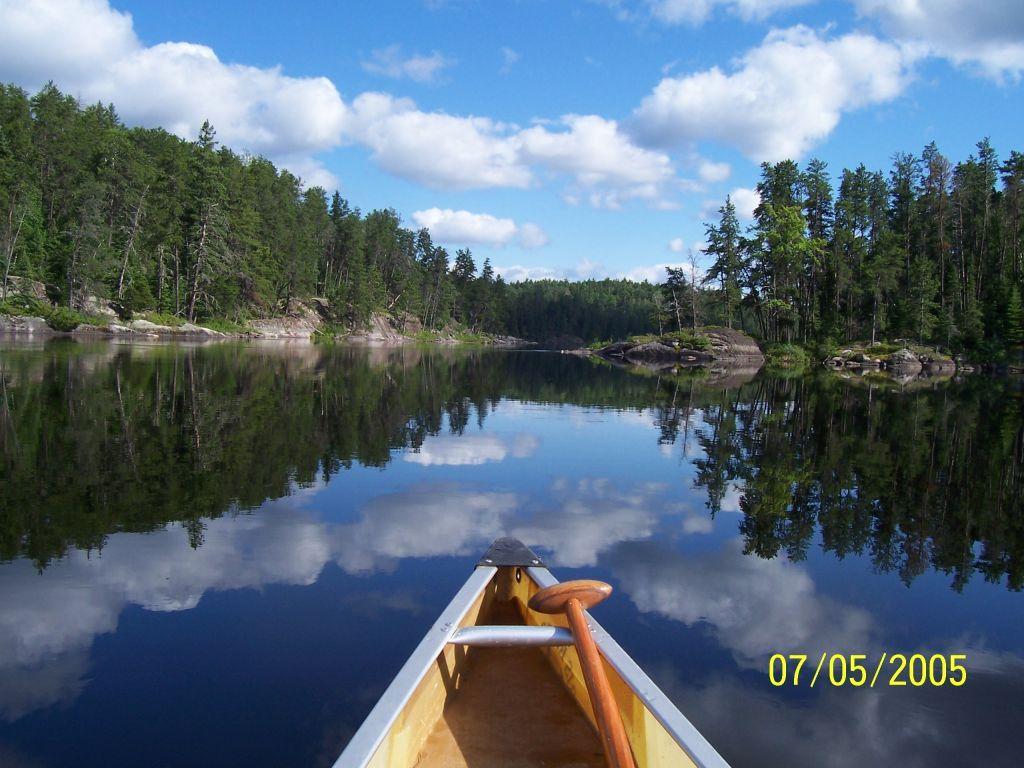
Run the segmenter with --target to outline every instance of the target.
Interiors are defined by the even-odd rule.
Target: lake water
[[[1024,409],[1020,382],[980,377],[900,386],[830,374],[640,375],[568,355],[534,352],[223,345],[201,347],[54,342],[0,346],[0,760],[2,766],[329,766],[491,540],[509,533],[536,547],[559,578],[596,577],[613,583],[617,593],[594,614],[734,766],[1018,765],[1024,748]],[[963,687],[774,687],[766,671],[773,653],[867,653],[869,663],[884,653],[967,653],[968,682]]]

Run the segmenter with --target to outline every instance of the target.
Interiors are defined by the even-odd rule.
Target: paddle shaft
[[[636,768],[622,720],[603,667],[600,655],[587,623],[580,600],[572,597],[565,605],[565,612],[569,622],[597,723],[607,763],[610,768]]]

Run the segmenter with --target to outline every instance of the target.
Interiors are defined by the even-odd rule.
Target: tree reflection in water
[[[638,411],[652,409],[661,444],[684,452],[712,517],[732,503],[742,512],[740,529],[748,556],[801,560],[820,531],[821,547],[839,557],[868,554],[877,570],[896,570],[907,584],[929,567],[950,575],[953,589],[961,590],[975,571],[1016,591],[1024,587],[1024,486],[1024,425],[1021,386],[1013,380],[978,377],[904,387],[880,382],[843,380],[827,372],[795,377],[749,372],[636,375],[566,355],[458,350],[324,348],[301,345],[128,346],[57,342],[6,346],[0,358],[0,559],[28,556],[40,570],[72,548],[98,550],[113,531],[151,531],[176,521],[185,526],[192,547],[202,545],[205,520],[248,510],[330,478],[353,464],[384,466],[400,448],[415,463],[486,461],[489,456],[530,455],[530,437],[521,435],[460,452],[458,441],[469,423],[483,423],[497,403],[512,400]],[[449,436],[424,452],[428,436]]]

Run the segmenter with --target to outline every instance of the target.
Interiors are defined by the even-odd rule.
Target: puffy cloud
[[[399,99],[384,93],[368,92],[354,99],[347,127],[348,135],[371,150],[373,159],[386,171],[436,189],[458,189],[508,187],[526,188],[533,181],[533,173],[521,156],[512,127],[484,117],[462,117],[440,112],[422,112],[408,99]]]
[[[535,224],[527,222],[523,224],[519,227],[518,237],[520,245],[524,248],[530,249],[542,247],[548,243],[549,239],[546,233],[542,228]]]
[[[549,279],[558,280],[580,280],[609,278],[660,283],[666,279],[666,267],[681,268],[689,275],[691,271],[690,265],[680,262],[664,262],[647,265],[639,265],[622,270],[610,270],[602,263],[583,259],[573,267],[563,268],[553,268],[541,266],[514,265],[508,266],[496,266],[494,270],[508,282]],[[679,253],[686,249],[682,240],[678,238],[669,242],[669,250],[676,252],[672,245],[678,241]],[[694,253],[700,253],[705,245],[701,240],[693,244]],[[703,278],[704,270],[697,267],[697,281]]]
[[[402,558],[466,555],[482,551],[482,547],[505,532],[506,521],[518,506],[518,498],[515,494],[469,490],[453,484],[418,485],[407,490],[376,497],[363,508],[361,519],[350,525],[338,526],[335,530],[335,550],[337,563],[346,571],[356,573],[383,570]]]
[[[874,625],[868,612],[860,608],[843,605],[817,592],[815,584],[804,568],[781,557],[767,560],[744,554],[741,539],[732,539],[717,552],[686,556],[650,544],[622,545],[607,559],[625,591],[642,612],[655,612],[690,625],[706,623],[722,645],[731,650],[738,663],[761,670],[772,653],[802,652],[815,656],[822,652],[868,652],[873,648]]]
[[[540,546],[552,552],[551,564],[568,567],[581,567],[596,564],[600,553],[620,542],[642,540],[652,536],[665,503],[657,497],[665,488],[641,486],[626,490],[618,490],[605,478],[580,479],[576,484],[557,483],[551,488],[556,508],[539,510],[530,520],[518,522],[510,533],[530,546]]]
[[[220,140],[234,148],[264,154],[278,161],[284,157],[320,172],[311,155],[339,144],[346,108],[337,90],[328,79],[320,77],[295,78],[284,75],[279,68],[261,68],[221,62],[211,47],[183,42],[167,42],[145,47],[134,33],[130,15],[114,11],[105,0],[31,0],[27,2],[0,1],[0,67],[8,77],[29,88],[37,88],[49,79],[86,101],[114,102],[127,123],[162,127],[188,139],[194,136],[205,118],[214,124]]]
[[[539,441],[536,436],[525,433],[520,433],[512,436],[504,436],[492,434],[468,435],[442,435],[428,438],[418,451],[403,454],[404,461],[426,466],[437,465],[461,466],[470,465],[479,465],[490,462],[499,462],[509,457],[522,458],[532,456],[539,446]]]
[[[660,263],[657,264],[633,267],[624,272],[620,273],[620,277],[639,282],[645,280],[650,283],[659,284],[664,282],[666,278],[666,268],[687,268],[682,263]]]
[[[724,162],[714,162],[706,160],[702,160],[699,164],[698,169],[698,175],[702,182],[715,183],[725,181],[731,174],[731,168],[729,164]]]
[[[367,148],[376,164],[389,173],[437,189],[526,188],[538,182],[538,174],[570,182],[574,193],[598,207],[619,208],[628,200],[640,200],[659,208],[672,206],[671,195],[684,187],[667,154],[637,145],[616,122],[596,115],[567,115],[555,122],[523,128],[484,117],[420,110],[413,101],[375,92],[360,94],[349,106],[328,78],[286,76],[279,67],[265,68],[222,62],[211,47],[187,42],[163,42],[147,47],[136,36],[130,15],[113,10],[106,0],[0,0],[0,68],[19,84],[35,89],[52,78],[58,86],[88,101],[113,102],[128,124],[161,126],[185,138],[194,137],[205,118],[213,123],[221,141],[237,150],[263,154],[301,175],[306,182],[332,188],[338,182],[315,156],[349,141]],[[404,56],[398,46],[377,50],[363,66],[382,75],[432,82],[451,62],[440,54]],[[524,225],[522,242],[534,247],[546,239],[538,228]],[[517,52],[503,50],[506,67],[515,63]]]
[[[400,44],[395,44],[384,48],[373,50],[370,59],[361,63],[362,68],[371,73],[395,79],[407,78],[420,83],[436,83],[442,71],[454,65],[455,61],[435,51],[428,55],[415,54],[408,56],[403,56]]]
[[[682,253],[685,248],[685,244],[682,238],[677,237],[670,240],[667,245],[668,250],[674,253]]]
[[[634,112],[633,130],[642,140],[663,146],[702,139],[714,139],[733,144],[755,161],[802,157],[810,148],[831,134],[843,113],[896,98],[908,82],[907,58],[898,46],[858,32],[829,39],[804,26],[770,32],[759,46],[745,53],[728,73],[717,67],[691,74],[664,78]]]
[[[440,209],[436,207],[412,213],[412,217],[417,226],[429,229],[433,238],[440,241],[474,244],[484,244],[501,248],[514,242],[525,248],[538,248],[549,242],[546,235],[540,227],[532,223],[516,224],[514,220],[507,218],[500,218],[484,213],[474,213],[464,210]]]
[[[737,187],[730,192],[730,198],[736,209],[737,217],[742,221],[749,221],[753,220],[755,211],[761,201],[760,195],[756,189]]]
[[[744,677],[717,675],[701,688],[680,683],[684,675],[666,663],[652,670],[661,688],[688,713],[711,743],[720,746],[732,765],[785,765],[794,768],[851,768],[871,764],[926,768],[942,764],[1011,765],[1019,762],[1019,747],[1005,735],[1015,729],[1019,716],[1016,707],[993,707],[992,702],[1019,701],[1024,693],[1024,660],[1011,654],[995,654],[955,644],[946,653],[968,653],[969,684],[959,688],[924,686],[859,688],[820,686],[811,707],[805,699],[776,692],[759,682],[749,682]],[[743,739],[735,739],[737,723],[743,723]]]
[[[515,264],[504,266],[495,266],[495,272],[507,282],[517,282],[529,280],[560,279],[581,279],[571,274],[573,270],[565,268],[553,268],[549,267]]]
[[[108,67],[120,59],[133,53],[139,48],[130,14],[112,9],[105,0],[0,0],[0,64],[5,80],[13,81],[35,90],[56,76],[75,89],[91,81],[96,70]]]
[[[736,215],[740,222],[748,222],[753,220],[755,211],[760,202],[760,195],[756,189],[737,187],[730,191],[729,195],[736,210]],[[704,201],[699,213],[700,219],[705,222],[718,222],[720,218],[720,209],[725,201],[709,199]]]
[[[858,13],[879,19],[886,31],[905,43],[918,46],[929,54],[946,58],[957,64],[976,68],[986,75],[998,79],[1008,76],[1018,80],[1024,70],[1024,5],[1017,0],[989,0],[985,2],[965,3],[954,0],[855,0]]]
[[[538,125],[522,131],[518,136],[526,160],[569,175],[582,187],[597,190],[590,193],[589,198],[594,207],[618,208],[623,200],[637,198],[656,202],[662,200],[676,174],[667,154],[639,147],[621,129],[617,122],[595,115],[566,115],[558,123],[565,130],[551,130],[546,126]]]
[[[206,521],[203,546],[193,550],[184,529],[176,525],[152,534],[117,534],[110,537],[100,556],[75,550],[64,559],[51,565],[41,579],[29,561],[18,561],[5,565],[0,590],[4,611],[0,613],[0,714],[12,720],[37,708],[73,698],[84,686],[82,679],[88,669],[88,649],[96,635],[115,631],[122,608],[131,603],[152,611],[188,610],[197,605],[205,592],[280,583],[305,585],[313,583],[332,554],[326,527],[298,514],[284,514],[271,503],[265,514]]]
[[[554,268],[543,266],[513,265],[507,266],[495,266],[495,272],[500,275],[508,282],[549,279],[562,280],[583,280],[593,278],[599,278],[610,274],[603,264],[586,259],[581,259],[575,266]]]
[[[536,182],[538,169],[556,177],[568,177],[596,207],[617,208],[626,200],[640,199],[659,206],[678,184],[670,157],[661,152],[643,148],[634,143],[615,121],[592,115],[567,115],[554,124],[538,124],[526,129],[482,117],[452,115],[444,112],[423,112],[410,99],[399,99],[384,93],[363,93],[354,100],[346,127],[349,138],[371,149],[373,159],[386,171],[436,189],[462,189],[508,187],[525,188]]]

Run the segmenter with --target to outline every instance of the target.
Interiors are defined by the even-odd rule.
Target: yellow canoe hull
[[[571,645],[547,645],[522,648],[466,646],[452,640],[461,628],[517,624],[529,627],[567,627],[565,616],[535,613],[527,605],[532,594],[558,581],[538,561],[538,565],[479,565],[389,687],[336,763],[334,768],[434,768],[438,766],[579,767],[604,765],[594,717],[576,649]],[[638,767],[722,768],[726,762],[606,632],[587,615]]]

